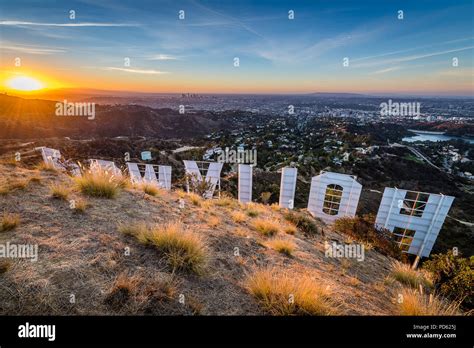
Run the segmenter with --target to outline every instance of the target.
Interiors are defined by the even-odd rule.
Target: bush
[[[410,265],[399,262],[395,262],[392,266],[392,277],[401,283],[409,286],[413,288],[418,289],[420,285],[424,287],[430,289],[433,285],[430,276],[429,272],[417,270],[412,269]]]
[[[436,290],[441,294],[454,301],[460,301],[462,305],[469,309],[474,308],[474,273],[473,269],[474,263],[474,256],[464,259],[461,255],[455,256],[453,251],[449,251],[445,254],[440,254],[432,255],[430,260],[423,262],[423,268],[433,273],[435,286]]]
[[[384,229],[380,230],[374,227],[375,218],[372,214],[353,217],[343,217],[336,220],[334,224],[334,231],[345,234],[362,243],[372,245],[375,249],[383,254],[405,261],[406,257],[401,251],[397,244],[393,240],[392,233],[389,231]]]
[[[313,235],[319,233],[318,228],[312,217],[308,216],[303,213],[299,213],[293,212],[290,211],[285,214],[285,219],[293,224],[298,228],[304,233],[309,235]]]

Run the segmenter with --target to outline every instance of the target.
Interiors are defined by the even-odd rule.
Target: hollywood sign
[[[377,228],[389,230],[403,252],[416,255],[420,257],[428,257],[432,249],[453,201],[454,197],[437,194],[403,190],[395,188],[385,188],[375,222]],[[311,214],[329,224],[342,217],[355,217],[362,189],[362,185],[358,183],[355,176],[330,172],[321,171],[319,175],[312,178],[307,208]],[[280,190],[279,207],[293,210],[297,176],[297,168],[286,167],[282,169]],[[238,193],[239,201],[246,203],[252,201],[252,167],[248,165],[239,165]]]

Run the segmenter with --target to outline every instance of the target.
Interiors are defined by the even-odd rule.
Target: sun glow
[[[38,80],[37,79],[25,76],[17,76],[19,77],[14,77],[10,79],[6,82],[6,85],[11,89],[19,91],[24,91],[26,92],[31,91],[35,91],[39,90],[43,88],[43,83],[42,83]]]

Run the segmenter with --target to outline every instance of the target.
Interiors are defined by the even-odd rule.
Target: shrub
[[[264,204],[268,204],[269,201],[271,197],[272,193],[270,192],[262,192],[260,196],[261,200]]]
[[[258,219],[253,222],[253,226],[257,231],[266,236],[272,236],[278,233],[279,231],[279,225],[274,222],[270,220],[262,219]]]
[[[450,303],[439,297],[434,294],[427,295],[419,292],[419,291],[411,289],[403,289],[401,293],[401,299],[398,304],[398,314],[410,316],[427,316],[432,315],[447,316],[460,314],[458,304],[454,303]]]
[[[331,298],[328,290],[306,275],[296,277],[294,276],[279,272],[275,269],[270,268],[259,270],[248,276],[245,282],[247,290],[254,296],[265,311],[273,315],[331,315],[338,314],[338,310]]]
[[[271,248],[287,256],[292,256],[292,254],[295,248],[295,244],[292,242],[287,240],[281,239],[274,239],[267,243]]]
[[[456,301],[460,301],[462,305],[470,309],[474,308],[474,256],[464,259],[461,255],[455,256],[452,250],[447,252],[448,253],[432,255],[430,260],[423,262],[423,268],[433,273],[435,287],[438,292],[452,300]]]
[[[18,214],[14,214],[4,213],[0,220],[0,232],[4,232],[13,230],[14,229],[19,225],[20,221],[20,217]]]
[[[316,223],[315,223],[313,218],[306,215],[302,213],[298,213],[289,211],[285,215],[285,219],[293,224],[298,228],[304,233],[309,235],[313,235],[319,232]]]
[[[409,286],[413,288],[418,289],[420,285],[426,288],[430,288],[434,285],[430,279],[430,274],[427,272],[412,269],[410,265],[399,262],[395,262],[392,266],[392,277],[401,283]]]
[[[376,229],[374,225],[375,221],[375,217],[372,215],[363,215],[362,217],[358,216],[354,217],[343,217],[336,220],[334,224],[334,231],[345,234],[362,243],[365,245],[370,244],[378,251],[385,255],[393,257],[400,260],[406,260],[406,256],[401,251],[397,244],[393,240],[391,232],[383,229],[381,230]]]
[[[53,198],[64,200],[68,200],[67,199],[70,193],[70,188],[62,184],[54,184],[50,186],[50,188],[51,194]]]
[[[98,170],[94,172],[86,172],[83,176],[74,178],[75,181],[78,188],[82,193],[92,197],[102,198],[106,198],[110,199],[115,197],[118,193],[120,189],[126,186],[123,178],[120,178],[106,171]]]

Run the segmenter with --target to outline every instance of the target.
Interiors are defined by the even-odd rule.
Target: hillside
[[[90,119],[86,116],[56,116],[56,101],[36,99],[27,99],[0,94],[0,138],[11,139],[17,138],[22,139],[57,137],[69,136],[79,138],[129,136],[143,136],[169,138],[198,136],[206,134],[214,130],[229,129],[230,125],[228,121],[216,117],[210,113],[203,113],[197,114],[193,113],[179,114],[177,104],[175,110],[167,109],[158,109],[137,105],[95,105],[95,119]]]
[[[248,290],[247,277],[262,269],[270,267],[274,274],[285,274],[295,281],[308,278],[330,294],[330,300],[338,314],[355,315],[384,315],[397,314],[396,296],[401,290],[400,284],[390,278],[392,259],[366,246],[364,262],[360,262],[353,258],[331,258],[325,256],[324,242],[353,243],[348,236],[339,234],[317,221],[318,233],[307,235],[298,229],[294,235],[286,233],[295,229],[284,217],[285,212],[277,208],[256,204],[245,206],[230,198],[205,201],[178,191],[161,191],[155,196],[148,195],[138,188],[125,188],[113,199],[86,197],[75,188],[70,177],[60,173],[11,165],[0,165],[0,184],[3,189],[0,199],[0,211],[19,215],[20,222],[16,228],[0,233],[0,243],[38,244],[38,262],[12,258],[0,273],[0,311],[1,315],[18,314],[150,314],[255,315],[268,313]],[[119,231],[118,224],[129,225],[137,222],[160,226],[170,222],[180,222],[187,232],[193,233],[205,242],[208,261],[202,274],[171,269],[164,254]],[[270,221],[278,226],[278,234],[273,237],[265,236],[255,229],[256,220]],[[295,245],[292,255],[287,256],[272,249],[271,242],[280,238]],[[69,190],[67,199],[52,198],[51,185],[61,185]],[[78,202],[86,200],[88,205],[83,213],[70,209],[70,199]],[[181,210],[178,201],[184,198],[185,208]],[[70,304],[71,294],[75,296],[75,304]]]

